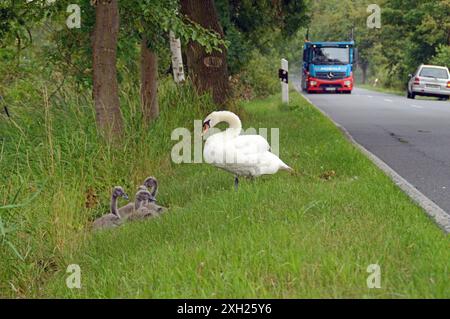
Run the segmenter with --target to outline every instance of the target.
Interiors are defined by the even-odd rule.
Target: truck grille
[[[346,77],[346,73],[344,72],[317,72],[316,74],[316,78],[320,79],[329,80],[342,79]]]

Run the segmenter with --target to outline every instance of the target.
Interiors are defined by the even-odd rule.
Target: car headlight
[[[351,86],[351,81],[348,80],[344,82],[344,85],[348,87]]]
[[[312,86],[316,86],[317,84],[317,82],[315,81],[310,81],[310,85]]]

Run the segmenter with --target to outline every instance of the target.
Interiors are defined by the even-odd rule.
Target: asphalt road
[[[352,95],[338,94],[304,94],[314,104],[325,112],[336,122],[343,126],[352,135],[355,140],[378,157],[450,215],[450,103],[444,101],[419,99],[413,100],[400,96],[381,93],[356,88]],[[300,83],[293,81],[298,89]]]

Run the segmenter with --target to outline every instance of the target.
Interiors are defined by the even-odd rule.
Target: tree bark
[[[366,84],[367,72],[367,68],[363,67],[362,70],[362,84]]]
[[[141,103],[145,121],[148,124],[159,116],[159,107],[157,93],[158,83],[157,85],[158,71],[158,60],[157,55],[153,51],[148,48],[147,38],[144,36],[141,42]]]
[[[117,0],[98,0],[96,6],[96,18],[93,37],[93,94],[95,106],[97,127],[102,135],[109,140],[114,139],[119,139],[123,131],[123,121],[119,101],[116,62],[118,33],[119,29],[119,21],[118,4]]]
[[[190,41],[187,46],[186,55],[189,72],[195,86],[200,93],[207,92],[211,92],[214,101],[220,105],[224,105],[228,99],[230,89],[228,79],[226,48],[222,46],[222,52],[215,50],[208,54],[202,46],[194,41]],[[181,0],[181,12],[187,16],[187,17],[205,28],[210,29],[216,32],[223,38],[224,34],[222,28],[218,19],[218,15],[213,0]]]
[[[366,84],[367,78],[367,74],[368,64],[366,63],[361,63],[360,65],[362,73],[362,84]]]

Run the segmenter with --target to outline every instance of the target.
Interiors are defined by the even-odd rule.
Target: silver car
[[[450,95],[450,73],[447,67],[438,66],[430,65],[421,65],[413,75],[409,75],[410,79],[408,83],[408,88],[407,97],[413,99],[418,95],[421,96],[431,96],[438,97],[443,100],[448,100]]]

